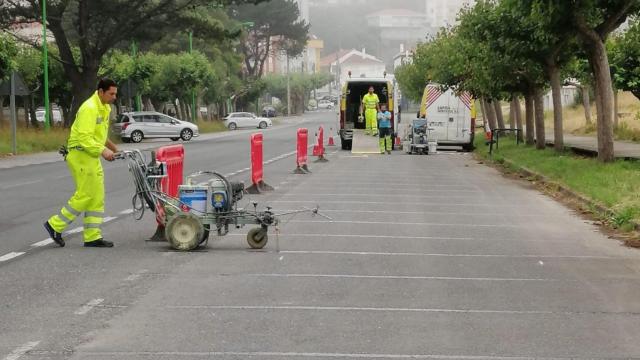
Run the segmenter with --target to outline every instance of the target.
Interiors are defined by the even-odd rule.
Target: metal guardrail
[[[492,129],[490,142],[488,142],[489,148],[489,155],[492,155],[493,149],[493,145],[495,144],[496,151],[499,147],[500,134],[510,133],[515,133],[516,137],[516,145],[519,145],[520,141],[520,134],[522,133],[522,129],[500,128]]]

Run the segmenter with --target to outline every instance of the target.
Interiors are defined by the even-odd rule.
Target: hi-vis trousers
[[[91,242],[102,238],[101,227],[104,215],[104,175],[101,163],[99,158],[94,158],[80,150],[71,150],[68,155],[66,160],[76,186],[76,191],[59,213],[51,217],[48,222],[56,232],[61,233],[80,215],[84,213],[84,227],[83,236],[85,242]]]
[[[373,109],[366,109],[365,112],[365,116],[366,124],[365,134],[369,135],[370,134],[375,136],[378,132],[377,121],[377,111],[374,107]]]

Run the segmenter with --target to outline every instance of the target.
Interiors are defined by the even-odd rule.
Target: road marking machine
[[[268,205],[263,211],[258,211],[258,202],[253,202],[253,210],[238,208],[238,202],[242,199],[245,192],[244,184],[240,182],[231,182],[224,176],[214,171],[200,171],[186,177],[186,182],[178,187],[178,197],[173,197],[161,191],[160,183],[162,178],[166,177],[165,164],[156,161],[152,152],[152,160],[148,163],[140,150],[116,152],[116,158],[126,160],[135,186],[135,193],[132,200],[136,220],[142,219],[146,208],[150,209],[164,226],[166,239],[173,249],[186,251],[192,250],[203,244],[207,244],[210,231],[215,230],[219,237],[228,234],[230,225],[239,228],[249,224],[259,225],[248,232],[246,239],[249,246],[254,249],[262,249],[268,242],[268,227],[278,225],[280,217],[305,212],[331,219],[324,215],[320,214],[317,207],[313,209],[308,208],[276,214]],[[205,175],[210,177],[207,181],[195,183],[194,179]]]

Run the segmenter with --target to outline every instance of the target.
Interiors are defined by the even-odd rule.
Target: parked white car
[[[319,100],[317,106],[318,109],[333,109],[334,105],[330,100]]]
[[[181,140],[188,141],[195,137],[199,136],[199,130],[197,125],[189,122],[179,120],[157,112],[129,112],[120,114],[112,126],[112,130],[114,134],[119,134],[124,142],[131,142],[138,143],[145,138],[169,138],[174,141]]]
[[[223,120],[224,125],[230,130],[234,130],[240,128],[248,128],[246,127],[264,129],[273,125],[271,119],[263,117],[257,117],[254,113],[244,112],[234,112],[226,116]]]

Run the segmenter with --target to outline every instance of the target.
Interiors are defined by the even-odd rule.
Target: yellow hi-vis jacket
[[[105,147],[108,135],[109,123],[109,117],[111,110],[110,105],[102,103],[96,90],[93,96],[86,100],[79,109],[74,122],[72,126],[68,143],[68,148],[79,148],[92,157],[96,158],[100,156]]]
[[[363,98],[363,103],[364,109],[377,109],[376,106],[380,101],[376,93],[371,94],[367,93]]]

